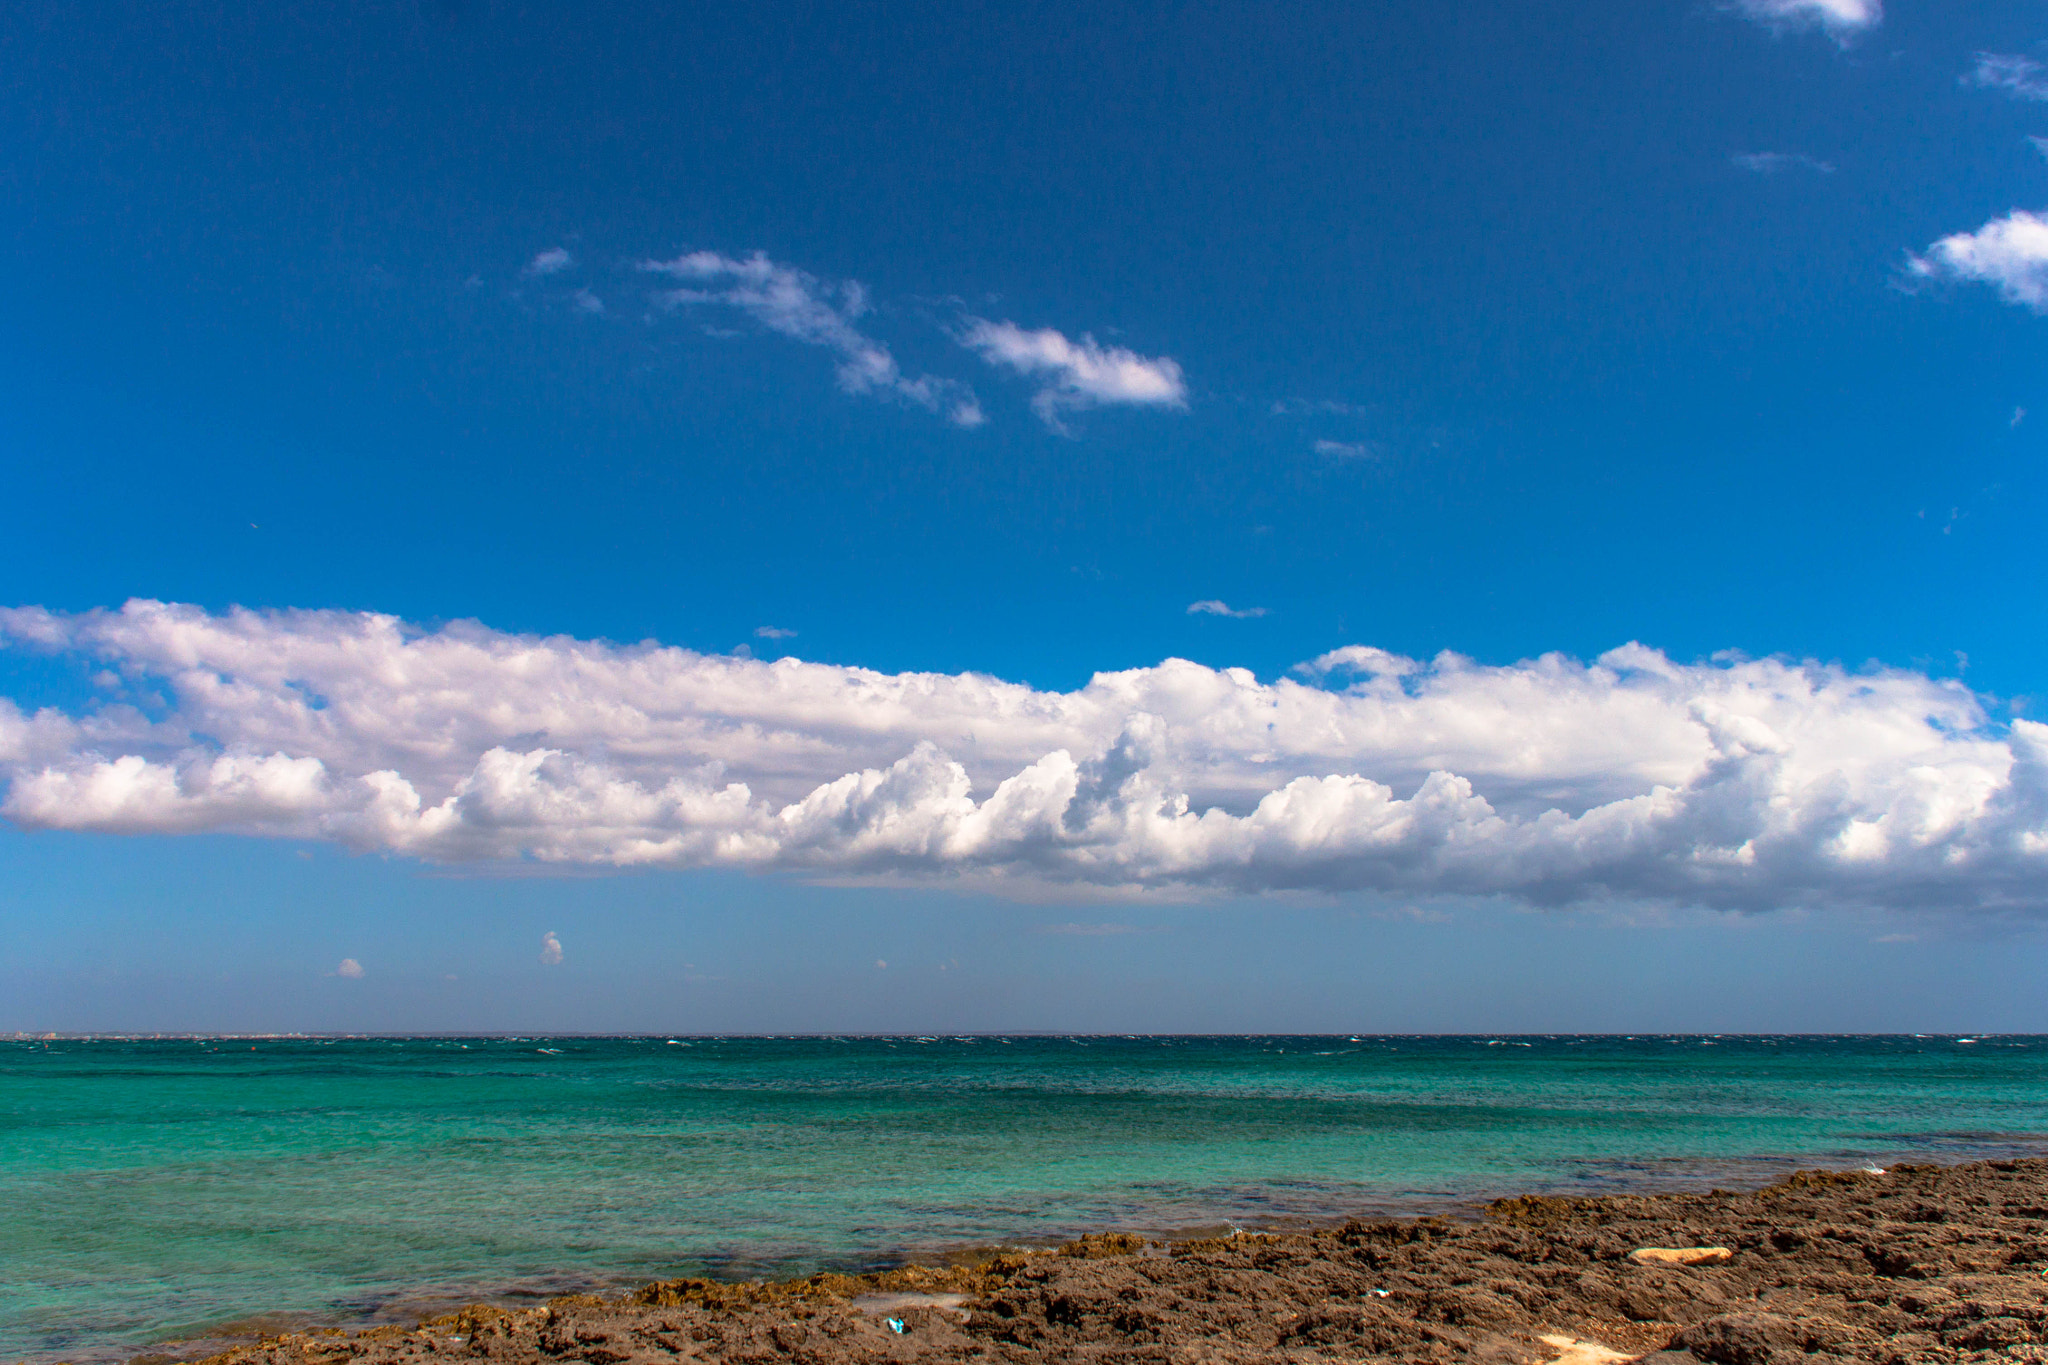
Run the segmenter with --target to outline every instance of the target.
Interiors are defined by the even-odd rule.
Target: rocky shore
[[[1047,1253],[1008,1255],[971,1267],[910,1267],[867,1276],[822,1275],[784,1283],[661,1282],[617,1298],[577,1296],[524,1312],[477,1306],[409,1328],[271,1337],[212,1358],[212,1365],[355,1365],[473,1361],[504,1365],[654,1365],[658,1362],[995,1362],[1482,1361],[1606,1365],[1649,1356],[1648,1365],[1786,1365],[1795,1360],[1894,1362],[2048,1362],[2048,1161],[2020,1159],[1956,1167],[1902,1166],[1883,1173],[1801,1173],[1757,1192],[1590,1199],[1516,1198],[1490,1204],[1482,1220],[1359,1221],[1308,1233],[1151,1244],[1123,1235],[1091,1237]]]

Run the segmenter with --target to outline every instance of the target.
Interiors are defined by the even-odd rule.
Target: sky
[[[1600,4],[963,4],[939,8],[401,0],[299,5],[18,0],[0,13],[0,508],[0,1030],[1103,1031],[2048,1030],[2048,589],[2036,531],[2048,509],[2048,5],[2034,0],[1639,0]]]

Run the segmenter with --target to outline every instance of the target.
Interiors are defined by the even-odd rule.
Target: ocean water
[[[1157,1233],[1287,1225],[1371,1212],[1455,1211],[1500,1194],[1758,1185],[1793,1168],[2048,1154],[2048,1037],[1260,1037],[133,1039],[0,1041],[0,1360],[107,1360],[264,1324],[387,1321],[482,1297],[502,1301],[688,1274],[735,1278],[866,1267],[976,1247],[1045,1243],[1108,1227]]]

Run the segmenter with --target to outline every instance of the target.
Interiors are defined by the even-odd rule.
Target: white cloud
[[[1097,676],[1074,692],[1045,692],[977,674],[910,674],[501,633],[467,622],[422,632],[388,616],[340,612],[224,613],[138,601],[116,612],[0,611],[0,641],[113,669],[166,701],[153,719],[103,697],[67,714],[0,709],[1,811],[23,827],[145,833],[228,832],[319,840],[442,862],[523,859],[562,864],[774,869],[831,878],[967,879],[1026,895],[1140,887],[1178,894],[1286,889],[1509,896],[1535,905],[1620,899],[1753,909],[1793,905],[2048,910],[2048,725],[1995,725],[1966,685],[1916,673],[1759,659],[1684,664],[1633,644],[1586,663],[1556,655],[1495,667],[1446,654],[1425,662],[1358,645],[1332,651],[1278,682],[1180,660]]]
[[[587,288],[579,288],[572,296],[572,302],[578,311],[595,316],[602,316],[606,314],[606,306],[600,298]]]
[[[1293,671],[1310,677],[1323,678],[1334,674],[1381,675],[1397,678],[1416,673],[1422,668],[1416,661],[1371,646],[1346,646],[1325,653],[1314,660],[1296,665]]]
[[[2021,55],[1981,52],[1976,54],[1974,69],[1962,79],[1965,84],[2002,91],[2012,98],[2033,101],[2048,101],[2048,70],[2039,62]]]
[[[552,930],[543,934],[539,961],[544,965],[559,965],[563,960],[563,950],[556,933]]]
[[[776,640],[795,638],[798,634],[797,630],[764,625],[755,629],[754,633],[757,638]]]
[[[1344,442],[1328,439],[1318,439],[1313,444],[1313,449],[1317,454],[1334,459],[1360,459],[1370,457],[1375,452],[1369,445],[1359,442]]]
[[[1738,0],[1738,7],[1750,17],[1773,27],[1821,27],[1840,41],[1857,32],[1876,26],[1882,19],[1882,0]]]
[[[1836,169],[1834,165],[1803,153],[1767,151],[1732,155],[1730,161],[1736,168],[1758,174],[1771,175],[1787,170],[1802,169],[1825,175],[1832,175]]]
[[[572,267],[575,262],[573,255],[564,248],[556,247],[539,252],[525,267],[525,274],[532,277],[544,277],[556,274]]]
[[[757,252],[743,259],[697,250],[668,261],[644,261],[640,268],[688,283],[656,296],[665,306],[719,305],[735,308],[774,333],[833,352],[840,358],[837,374],[841,389],[853,394],[883,394],[938,413],[964,428],[981,425],[985,418],[971,389],[957,381],[926,375],[905,375],[887,347],[855,327],[855,320],[868,311],[865,289],[856,281],[834,285]]]
[[[349,979],[360,979],[363,975],[363,969],[359,962],[352,958],[345,958],[339,964],[336,971],[336,975]]]
[[[1076,343],[1055,329],[1025,330],[1012,323],[970,318],[961,343],[982,356],[988,363],[1047,381],[1032,401],[1035,412],[1054,430],[1064,430],[1060,417],[1062,410],[1104,404],[1169,407],[1186,406],[1187,390],[1180,365],[1167,357],[1146,357],[1122,347],[1103,347],[1086,334]]]
[[[1185,609],[1188,615],[1212,615],[1236,619],[1251,619],[1261,617],[1267,614],[1267,609],[1262,607],[1239,609],[1234,609],[1224,602],[1215,598],[1192,603]]]
[[[1909,258],[1909,269],[1915,276],[1985,283],[1994,286],[2006,301],[2048,313],[2048,217],[2017,209],[2003,218],[1992,220],[1973,233],[1957,233],[1935,242],[1924,255]]]

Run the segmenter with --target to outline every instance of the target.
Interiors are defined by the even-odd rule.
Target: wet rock
[[[1482,1222],[1362,1220],[1307,1234],[1219,1237],[1159,1247],[1121,1233],[1088,1238],[1052,1253],[1004,1255],[974,1266],[907,1267],[870,1276],[822,1275],[772,1285],[672,1279],[614,1299],[580,1295],[521,1313],[480,1306],[408,1329],[271,1336],[216,1357],[212,1365],[414,1365],[460,1361],[507,1365],[735,1365],[743,1361],[804,1361],[816,1365],[1024,1365],[1036,1361],[1289,1362],[1373,1360],[1401,1365],[1522,1365],[1558,1359],[1563,1340],[1581,1361],[1627,1360],[1652,1365],[2048,1365],[2048,1161],[2014,1161],[1955,1168],[1899,1167],[1886,1174],[1803,1172],[1763,1191],[1569,1200],[1534,1198],[1497,1202]],[[1716,1248],[1734,1253],[1721,1264],[1644,1263],[1635,1250]],[[880,1306],[905,1325],[899,1334],[866,1308]]]
[[[1798,1336],[1790,1320],[1770,1313],[1733,1313],[1716,1316],[1684,1329],[1672,1343],[1711,1365],[1773,1365],[1782,1360],[1804,1355],[1797,1347]]]

